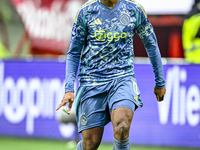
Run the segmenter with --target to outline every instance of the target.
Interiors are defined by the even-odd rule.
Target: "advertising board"
[[[30,44],[32,50],[37,51],[42,50],[59,52],[61,54],[65,54],[68,49],[71,35],[71,31],[76,13],[79,8],[85,1],[83,0],[10,0],[15,7],[17,12],[19,15],[24,25],[25,31],[27,34],[31,42]]]
[[[167,0],[169,1],[163,0],[150,0],[152,1],[146,0],[137,0],[145,9],[149,15],[155,15],[178,14],[187,14],[190,10],[191,9],[194,2],[194,0]]]
[[[64,92],[65,68],[65,62],[49,61],[33,61],[29,62],[23,61],[2,61],[0,64],[0,135],[12,136],[35,137],[61,139],[75,139],[77,135],[76,125],[71,123],[65,124],[59,122],[59,115],[63,113],[62,111],[55,112],[55,109],[62,99]],[[164,65],[164,69],[166,81],[166,87],[167,91],[164,102],[159,103],[157,102],[154,94],[153,95],[154,79],[154,75],[150,64],[135,64],[135,74],[141,93],[141,97],[144,103],[143,108],[139,108],[135,111],[130,132],[130,137],[132,145],[133,144],[179,146],[192,147],[200,147],[200,84],[199,74],[200,70],[200,65],[172,65],[168,64]],[[105,127],[103,139],[104,142],[113,142],[113,131],[111,123]],[[76,81],[75,90],[79,83]]]

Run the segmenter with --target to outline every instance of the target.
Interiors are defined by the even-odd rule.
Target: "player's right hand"
[[[69,115],[72,107],[72,105],[74,101],[74,93],[72,92],[66,92],[61,102],[57,108],[56,107],[56,111],[60,109],[60,108],[64,106],[68,103],[69,103],[68,108],[68,110],[66,110],[68,113]]]

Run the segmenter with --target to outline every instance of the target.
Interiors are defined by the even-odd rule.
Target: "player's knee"
[[[84,146],[84,150],[97,150],[100,144],[100,142],[99,141],[87,140],[85,142],[84,140],[83,148]]]
[[[122,140],[127,138],[129,134],[129,132],[130,126],[128,122],[124,120],[122,120],[118,122],[116,126],[114,126],[114,133],[115,137],[118,137],[118,139]]]

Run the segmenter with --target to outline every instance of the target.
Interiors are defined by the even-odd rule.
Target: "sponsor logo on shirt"
[[[107,41],[105,40],[110,41],[114,41],[112,40],[116,41],[119,41],[120,39],[127,38],[127,33],[123,32],[122,33],[116,32],[115,33],[109,32],[106,33],[104,30],[99,30],[95,31],[95,36],[96,40],[101,41]]]
[[[75,26],[73,26],[72,31],[72,37],[74,38],[76,36],[76,32],[77,30]]]

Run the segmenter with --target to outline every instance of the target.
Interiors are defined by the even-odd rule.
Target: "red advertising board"
[[[57,54],[63,54],[67,51],[69,44],[71,34],[71,30],[73,23],[74,18],[79,7],[83,4],[84,0],[11,0],[23,22],[26,33],[25,36],[31,41],[30,44],[31,54],[43,54],[48,53]]]

